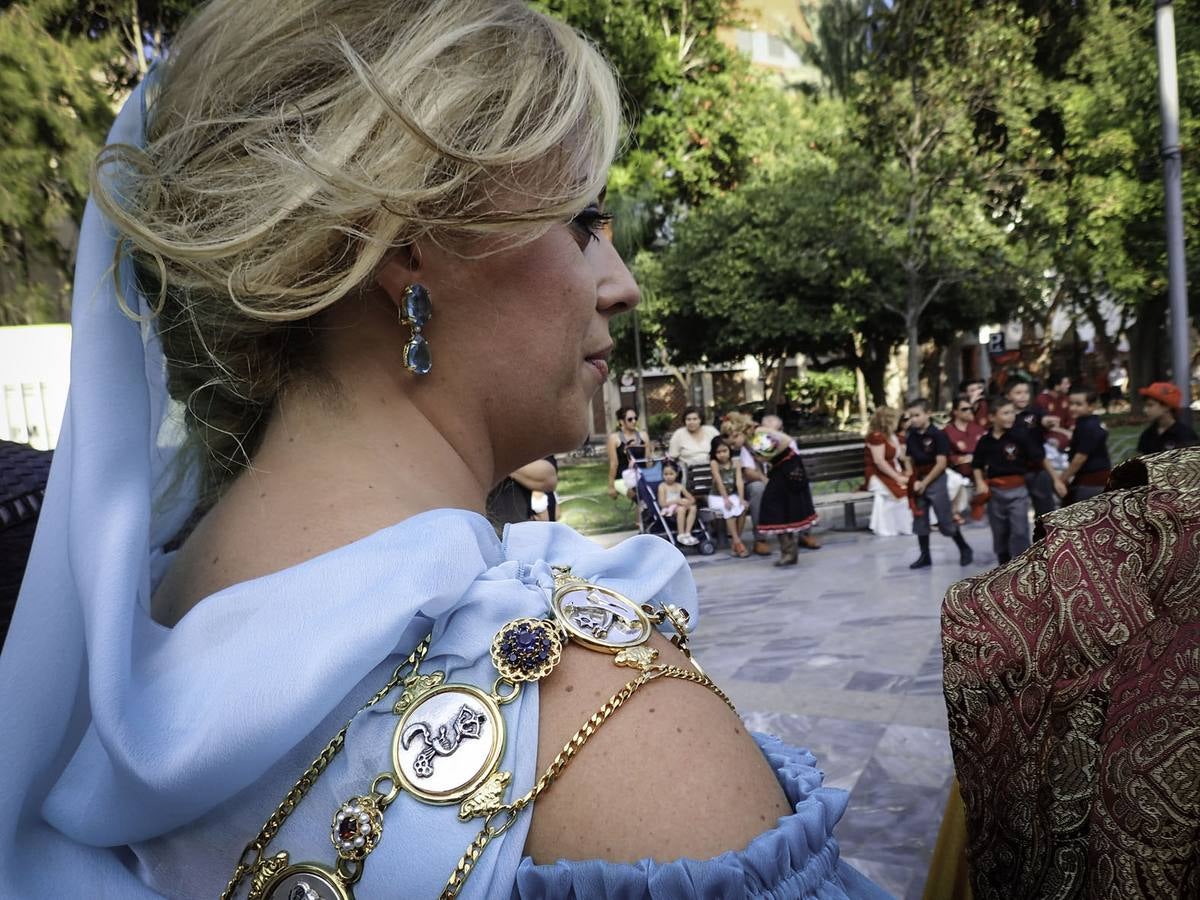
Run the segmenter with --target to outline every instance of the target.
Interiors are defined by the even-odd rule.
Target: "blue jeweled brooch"
[[[543,619],[526,618],[511,621],[501,628],[492,641],[490,654],[494,665],[502,678],[514,683],[536,681],[551,673],[561,659],[562,643],[554,623]]]

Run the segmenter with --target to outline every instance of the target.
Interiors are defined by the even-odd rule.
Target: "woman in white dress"
[[[907,492],[908,477],[899,464],[904,452],[896,434],[900,416],[897,410],[887,407],[879,407],[874,412],[869,424],[864,455],[865,488],[874,494],[870,525],[870,530],[877,536],[911,535],[913,519]]]

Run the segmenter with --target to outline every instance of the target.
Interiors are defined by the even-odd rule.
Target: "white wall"
[[[69,324],[0,327],[0,439],[32,444],[39,449],[51,449],[56,445],[64,413],[69,382],[71,331]]]

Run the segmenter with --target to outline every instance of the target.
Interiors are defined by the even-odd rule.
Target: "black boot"
[[[931,566],[932,562],[929,550],[929,535],[918,535],[918,539],[920,550],[920,554],[917,560],[908,566],[911,569],[918,569]]]
[[[779,535],[781,555],[774,565],[779,566],[795,565],[798,561],[798,555],[797,542],[795,534],[787,533]]]
[[[960,565],[964,566],[969,565],[973,562],[974,558],[973,550],[963,537],[960,531],[955,531],[953,538],[960,552]]]

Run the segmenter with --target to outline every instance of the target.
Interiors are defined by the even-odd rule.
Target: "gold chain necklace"
[[[444,684],[445,673],[420,674],[419,667],[429,649],[430,635],[423,639],[382,688],[365,703],[311,763],[242,854],[220,900],[231,900],[246,876],[252,876],[248,900],[353,900],[353,887],[361,878],[365,859],[383,837],[383,814],[404,789],[421,802],[444,805],[460,802],[459,819],[483,818],[482,828],[458,862],[440,897],[456,898],[487,845],[514,825],[518,815],[552,784],[591,737],[630,697],[653,680],[666,677],[689,681],[709,688],[736,712],[730,699],[704,674],[689,652],[687,612],[674,606],[640,606],[622,594],[571,575],[570,567],[555,567],[550,619],[523,618],[509,622],[494,636],[489,653],[499,674],[489,694],[468,684]],[[616,665],[637,669],[640,673],[611,696],[570,739],[529,791],[509,803],[502,802],[512,775],[497,768],[505,745],[505,725],[499,708],[519,697],[522,684],[542,679],[555,669],[567,638],[593,651],[612,654]],[[314,862],[292,863],[286,850],[266,857],[268,845],[341,748],[356,715],[376,704],[403,683],[404,691],[392,710],[400,719],[393,733],[391,770],[375,776],[366,794],[353,797],[334,812],[330,836],[338,858],[333,868]],[[683,652],[695,669],[655,663],[659,652],[645,645],[656,625],[666,623],[674,629],[671,642]]]

